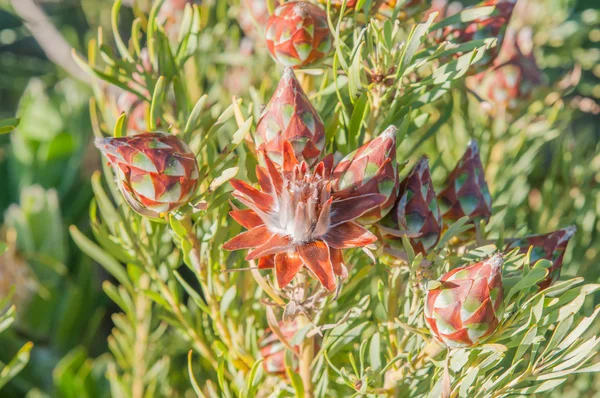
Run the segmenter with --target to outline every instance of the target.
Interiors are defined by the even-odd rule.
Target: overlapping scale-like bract
[[[434,247],[439,240],[442,229],[442,220],[430,173],[427,156],[419,160],[405,179],[401,182],[397,202],[393,209],[386,218],[383,224],[391,228],[384,230],[385,240],[389,242],[400,239],[403,233],[408,233],[410,242],[415,252],[425,255]]]
[[[166,213],[176,209],[186,204],[197,189],[199,173],[194,154],[186,144],[174,135],[157,132],[148,132],[132,136],[116,138],[97,138],[95,143],[98,148],[108,159],[115,171],[118,185],[125,199],[134,210],[140,214],[152,218],[160,218]]]
[[[532,251],[530,257],[530,265],[534,265],[538,260],[545,259],[551,261],[552,265],[546,278],[539,282],[538,285],[541,289],[545,289],[555,283],[560,276],[564,255],[569,241],[576,231],[576,226],[571,226],[546,234],[528,236],[523,238],[512,241],[507,247],[507,251],[511,250],[517,247],[520,247],[520,253],[527,253],[532,246]]]
[[[258,122],[256,133],[256,142],[259,149],[264,149],[272,160],[281,165],[282,160],[283,143],[287,141],[291,143],[297,157],[301,160],[305,160],[312,165],[320,156],[325,144],[325,130],[323,122],[309,100],[291,68],[286,68],[276,90]]]
[[[503,262],[502,255],[495,255],[487,260],[468,266],[457,268],[445,274],[440,280],[441,286],[428,291],[425,304],[425,319],[433,335],[444,344],[450,347],[467,347],[481,342],[495,331],[498,325],[502,310],[503,292],[501,269]]]
[[[492,201],[488,186],[486,181],[477,143],[474,140],[469,143],[467,150],[447,179],[445,187],[438,195],[438,201],[443,218],[451,223],[467,215],[472,221],[477,222],[482,219],[487,221],[491,215],[492,207]]]
[[[371,224],[378,221],[390,212],[397,198],[398,182],[396,155],[396,127],[390,126],[380,135],[348,155],[341,160],[333,171],[334,183],[333,188],[337,196],[342,198],[371,193],[377,193],[383,195],[386,199],[383,204],[360,217],[360,224]]]
[[[282,65],[296,68],[306,66],[318,61],[328,54],[332,47],[332,38],[325,11],[318,6],[304,1],[291,1],[278,6],[268,20],[265,35],[265,39],[269,50],[274,59]]]

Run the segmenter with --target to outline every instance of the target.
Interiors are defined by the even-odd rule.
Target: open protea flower
[[[382,205],[363,215],[360,219],[361,224],[371,224],[383,218],[393,207],[397,196],[398,184],[398,179],[396,157],[396,127],[390,126],[382,134],[348,155],[339,162],[333,171],[334,183],[333,187],[337,197],[343,198],[372,193],[380,193],[387,199]]]
[[[283,65],[297,68],[311,64],[319,60],[329,53],[332,47],[332,39],[325,11],[319,7],[310,3],[302,1],[291,1],[278,6],[267,22],[265,37],[269,51],[275,60]]]
[[[482,219],[487,221],[491,215],[492,201],[488,186],[485,177],[483,166],[480,158],[478,145],[473,139],[469,144],[467,150],[455,168],[448,177],[445,187],[438,195],[439,204],[444,219],[450,221],[455,221],[462,217],[467,216],[476,221]]]
[[[298,158],[312,164],[320,156],[325,144],[325,131],[323,122],[305,94],[292,69],[286,68],[275,92],[258,122],[256,135],[258,148],[266,150],[270,158],[278,164],[282,163],[281,156],[284,142],[287,141],[291,143]]]
[[[486,69],[491,66],[498,54],[502,44],[507,26],[515,6],[517,0],[484,0],[474,7],[480,7],[495,6],[496,10],[491,15],[479,18],[472,21],[457,24],[446,27],[439,38],[439,41],[450,41],[459,44],[465,43],[470,41],[488,38],[497,38],[498,41],[495,47],[489,49],[481,60],[474,65],[472,71],[474,73],[478,73]],[[459,52],[456,56],[463,55]]]
[[[530,257],[530,265],[534,265],[538,260],[545,259],[553,263],[546,278],[537,284],[541,289],[545,289],[557,281],[560,276],[564,255],[569,241],[576,231],[576,226],[572,226],[547,234],[529,236],[512,241],[507,247],[507,251],[519,247],[521,253],[527,253],[531,247],[533,247]]]
[[[266,372],[270,374],[276,374],[280,375],[285,374],[285,361],[286,347],[270,329],[267,329],[264,338],[259,342],[260,349],[260,353],[263,358],[263,367]],[[294,321],[280,321],[279,326],[280,330],[287,341],[290,341],[298,330],[298,324]],[[300,353],[300,346],[293,346],[296,353]],[[294,368],[294,371],[297,371],[298,365],[297,361],[293,364]]]
[[[141,215],[153,218],[162,218],[163,214],[176,209],[187,203],[197,188],[199,175],[198,167],[193,153],[187,145],[174,135],[157,132],[149,132],[128,137],[114,138],[97,138],[95,144],[102,153],[106,155],[114,169],[119,187],[126,200],[133,209]]]
[[[265,167],[257,166],[257,174],[261,191],[240,180],[231,180],[235,197],[250,209],[244,210],[235,210],[230,213],[234,219],[250,230],[237,236],[224,244],[223,248],[229,250],[252,249],[246,257],[247,261],[258,259],[258,267],[262,269],[274,267],[279,288],[287,286],[298,272],[305,266],[327,290],[334,290],[336,286],[335,274],[344,279],[348,273],[340,250],[370,245],[378,239],[373,234],[354,221],[369,211],[382,205],[387,200],[384,195],[372,193],[340,198],[333,192],[331,178],[332,156],[328,156],[311,171],[307,163],[298,161],[291,144],[285,140],[283,147],[283,162],[281,171],[263,150]]]
[[[500,54],[495,63],[497,65],[491,69],[471,78],[469,84],[471,88],[485,99],[491,101],[496,107],[511,111],[516,111],[529,103],[528,99],[536,87],[541,86],[544,81],[544,76],[537,64],[532,51],[525,54],[521,49],[516,33],[509,30]],[[497,62],[504,58],[505,61]],[[528,41],[532,42],[529,36]],[[519,37],[527,37],[522,35]]]
[[[487,260],[468,266],[457,268],[445,274],[440,280],[441,286],[428,291],[425,304],[425,319],[432,333],[443,343],[450,347],[466,347],[479,343],[494,332],[498,324],[502,307],[503,291],[501,268],[503,261],[502,256],[497,254]]]
[[[405,179],[401,182],[397,202],[394,208],[386,218],[383,224],[391,227],[382,231],[389,240],[398,239],[404,233],[412,234],[410,241],[415,252],[425,255],[432,249],[439,240],[442,228],[442,220],[429,170],[428,159],[424,156],[417,163]]]

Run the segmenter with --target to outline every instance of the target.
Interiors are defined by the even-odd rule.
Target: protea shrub
[[[433,335],[441,342],[452,348],[468,347],[482,342],[496,330],[501,314],[503,298],[503,290],[501,269],[503,262],[502,255],[495,255],[489,259],[470,265],[456,268],[445,274],[439,279],[439,286],[428,291],[425,303],[425,319]]]
[[[275,61],[282,65],[297,68],[312,64],[320,60],[328,54],[332,47],[332,39],[325,11],[318,6],[304,1],[291,1],[278,6],[268,20],[265,33],[265,38],[269,50]]]
[[[114,138],[98,138],[95,142],[99,150],[107,157],[115,172],[118,185],[124,197],[133,210],[142,215],[157,219],[162,218],[167,213],[179,208],[187,203],[197,189],[199,173],[194,154],[186,144],[174,135],[157,132],[149,132],[128,137]]]

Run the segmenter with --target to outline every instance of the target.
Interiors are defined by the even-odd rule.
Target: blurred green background
[[[92,136],[89,112],[90,88],[51,61],[15,12],[9,0],[0,0],[0,119],[17,116],[22,120],[15,132],[0,137],[0,240],[11,242],[16,231],[16,251],[9,251],[0,257],[0,276],[26,269],[20,277],[24,282],[17,288],[16,299],[22,298],[28,305],[17,306],[17,322],[10,331],[0,334],[0,362],[7,363],[27,340],[35,344],[29,364],[2,392],[0,396],[33,396],[90,397],[110,395],[104,375],[107,369],[103,357],[108,350],[106,340],[112,326],[111,315],[116,309],[99,287],[107,276],[91,260],[80,253],[68,236],[67,227],[72,224],[88,231],[88,206],[92,196],[90,174],[99,167],[99,158],[91,143]],[[570,246],[565,261],[564,274],[584,276],[588,282],[599,281],[600,221],[600,0],[521,0],[531,2],[533,12],[518,18],[533,27],[538,63],[551,78],[558,79],[577,67],[581,67],[581,79],[565,99],[560,119],[536,151],[509,190],[497,188],[496,200],[510,202],[518,211],[506,211],[501,215],[504,225],[518,231],[548,232],[570,224],[578,225],[579,232]],[[111,0],[47,0],[38,2],[69,45],[83,53],[99,27],[109,36]],[[600,378],[586,375],[565,386],[561,396],[599,396]],[[490,156],[488,171],[496,176],[494,187],[501,187],[510,177],[503,174],[505,158]],[[120,22],[129,27],[133,15],[130,9],[124,9]],[[9,293],[0,279],[0,298]],[[521,132],[517,127],[509,133],[517,137]]]

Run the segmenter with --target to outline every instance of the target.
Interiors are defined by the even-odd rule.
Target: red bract
[[[371,224],[383,218],[392,208],[396,200],[398,188],[398,179],[396,157],[396,127],[390,126],[380,135],[342,159],[335,168],[333,173],[334,181],[333,189],[338,197],[343,198],[372,193],[378,193],[385,196],[386,201],[380,206],[363,215],[360,219],[360,224]]]
[[[260,353],[263,358],[263,368],[267,373],[281,375],[285,374],[285,363],[286,347],[280,340],[277,335],[273,333],[270,329],[267,329],[265,336],[260,342]],[[298,324],[294,321],[288,322],[280,321],[279,326],[280,330],[287,341],[290,341],[298,330]],[[300,351],[300,346],[293,346],[294,350],[298,355]],[[298,364],[296,360],[293,364],[294,370],[297,373]]]
[[[564,255],[569,241],[576,231],[576,226],[571,226],[548,234],[528,236],[511,242],[507,247],[507,251],[511,250],[517,247],[520,247],[520,253],[527,253],[532,246],[529,264],[533,266],[538,260],[545,259],[551,261],[552,265],[546,278],[537,284],[541,289],[545,289],[555,283],[560,276]]]
[[[325,11],[319,7],[310,3],[302,1],[292,1],[279,6],[275,10],[274,14],[268,19],[265,37],[268,48],[274,59],[282,65],[297,68],[311,64],[319,60],[329,53],[332,47],[332,39]]]
[[[256,135],[258,148],[266,150],[270,158],[278,164],[282,163],[281,155],[284,141],[292,143],[297,159],[306,160],[310,165],[320,156],[325,144],[325,131],[323,122],[305,94],[292,69],[287,67],[274,94],[258,122]]]
[[[258,259],[258,266],[262,269],[274,267],[279,288],[285,288],[300,270],[305,266],[327,290],[334,290],[336,286],[335,274],[345,279],[347,272],[342,255],[342,249],[368,246],[378,239],[369,231],[356,223],[356,219],[369,211],[382,205],[386,200],[386,196],[375,193],[367,193],[357,196],[340,199],[332,190],[331,174],[332,156],[325,157],[312,171],[306,162],[297,160],[292,145],[286,140],[283,144],[283,160],[281,169],[262,151],[265,167],[258,166],[256,170],[261,190],[257,189],[240,180],[232,180],[231,184],[234,188],[233,196],[247,206],[248,210],[235,210],[230,213],[234,219],[249,230],[237,236],[224,244],[223,248],[227,250],[251,249],[245,260]]]
[[[387,237],[386,241],[398,240],[402,233],[409,233],[416,237],[409,238],[414,251],[426,255],[435,245],[439,240],[442,228],[442,220],[429,170],[428,159],[424,156],[417,163],[408,175],[400,184],[398,200],[394,208],[383,223],[393,229],[387,231],[392,234],[397,229],[397,234]]]
[[[498,325],[502,305],[503,295],[501,268],[503,260],[501,255],[495,255],[489,259],[472,265],[454,269],[443,276],[440,280],[441,286],[428,291],[425,304],[425,319],[433,335],[449,347],[467,347],[480,342],[493,333]]]
[[[496,62],[496,66],[489,70],[473,77],[470,86],[483,97],[491,102],[497,107],[511,112],[516,111],[529,104],[528,100],[535,88],[541,86],[544,81],[544,76],[538,66],[532,51],[524,54],[521,49],[514,32],[509,31],[501,51],[498,61],[502,58],[503,62]]]
[[[473,139],[470,143],[465,153],[447,179],[445,187],[438,195],[439,204],[444,219],[451,222],[463,217],[467,216],[472,220],[476,222],[482,219],[487,221],[491,215],[492,205],[492,201],[488,186],[486,181],[483,166],[480,158],[478,144]]]
[[[153,218],[162,218],[165,213],[176,209],[186,204],[197,189],[199,174],[198,167],[193,153],[185,143],[173,135],[156,132],[150,132],[129,137],[113,138],[97,138],[95,143],[98,148],[109,160],[115,171],[119,187],[126,200],[133,209],[141,215]]]
[[[439,38],[439,41],[450,41],[459,44],[487,38],[498,38],[496,46],[487,50],[484,56],[473,68],[472,72],[477,73],[486,69],[491,66],[498,54],[503,42],[505,32],[515,6],[517,0],[484,0],[475,7],[495,6],[496,8],[492,14],[488,16],[479,18],[469,22],[459,23],[446,27]],[[459,52],[457,56],[463,55]]]

